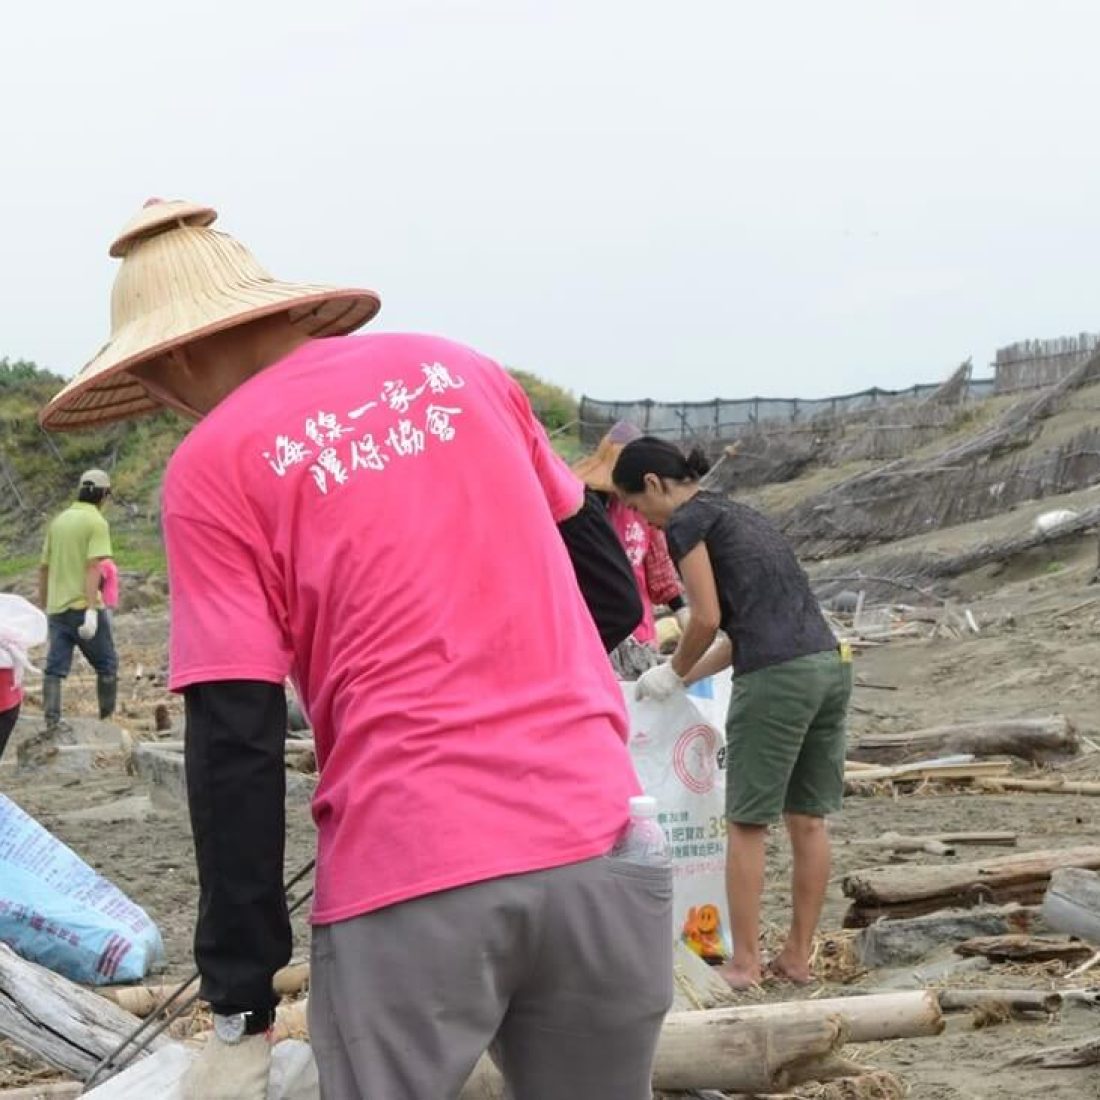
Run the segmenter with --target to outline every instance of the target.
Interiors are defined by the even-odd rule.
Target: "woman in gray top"
[[[683,579],[690,611],[689,624],[671,661],[645,673],[637,683],[638,698],[667,698],[688,684],[732,665],[736,671],[727,726],[727,882],[735,955],[722,972],[732,986],[741,989],[759,983],[764,975],[803,984],[812,980],[809,959],[829,877],[830,853],[825,818],[841,808],[846,739],[845,726],[852,679],[849,651],[838,646],[790,544],[766,517],[752,509],[701,488],[699,480],[709,466],[701,450],[686,457],[673,444],[647,436],[626,445],[612,474],[617,493],[652,524],[665,530],[671,555]],[[783,817],[793,848],[792,923],[783,950],[763,969],[759,945],[759,909],[764,880],[766,829]]]

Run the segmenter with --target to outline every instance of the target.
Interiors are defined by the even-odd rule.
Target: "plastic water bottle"
[[[610,854],[612,858],[645,866],[667,867],[671,865],[671,856],[666,836],[657,818],[658,807],[657,800],[650,796],[636,796],[629,799],[630,821]]]

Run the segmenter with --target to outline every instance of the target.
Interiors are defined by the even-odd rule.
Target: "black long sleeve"
[[[271,987],[274,973],[289,961],[293,942],[283,884],[285,841],[285,781],[284,742],[288,723],[284,686],[254,681],[219,681],[185,688],[187,787],[200,886],[200,900],[194,947],[196,962],[202,976],[201,995],[221,1014],[270,1010],[278,1000]]]
[[[586,491],[584,503],[580,511],[558,526],[569,553],[579,586],[600,634],[605,650],[609,653],[634,632],[643,617],[643,607],[634,574],[624,549],[598,497],[592,491]]]

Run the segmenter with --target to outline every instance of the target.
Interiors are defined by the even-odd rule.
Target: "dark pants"
[[[113,638],[110,617],[101,611],[99,615],[97,632],[93,638],[86,640],[80,637],[78,631],[84,620],[85,611],[80,610],[70,610],[48,615],[49,644],[45,675],[60,678],[67,677],[71,669],[73,650],[78,648],[99,676],[112,677],[117,674],[118,664]]]
[[[0,757],[2,757],[10,736],[19,716],[21,704],[17,704],[13,707],[0,713]]]

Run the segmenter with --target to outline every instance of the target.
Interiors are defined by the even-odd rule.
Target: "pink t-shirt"
[[[667,603],[681,594],[681,588],[662,533],[648,524],[640,514],[613,496],[608,506],[609,519],[623,546],[634,573],[643,608],[643,618],[631,637],[642,643],[654,643],[657,637],[654,610],[654,603]]]
[[[634,573],[643,608],[643,617],[632,636],[637,642],[646,643],[654,641],[656,637],[655,619],[652,602],[648,590],[645,562],[650,543],[650,529],[638,512],[628,507],[616,498],[612,498],[608,509],[609,519],[619,537]]]
[[[22,703],[23,694],[21,688],[15,684],[13,671],[9,668],[0,668],[0,713],[9,710]]]
[[[494,363],[463,346],[428,336],[378,334],[313,341],[248,381],[199,423],[176,452],[165,477],[164,514],[172,600],[171,687],[235,678],[280,683],[291,674],[313,723],[322,775],[312,808],[319,833],[314,921],[328,924],[417,896],[499,876],[557,866],[606,853],[628,818],[628,797],[640,792],[626,746],[627,726],[622,699],[555,525],[578,510],[583,487],[554,454],[520,387]]]

